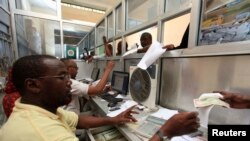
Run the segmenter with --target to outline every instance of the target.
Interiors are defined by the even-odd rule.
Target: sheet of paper
[[[186,135],[182,135],[184,136],[176,136],[172,138],[171,137],[171,141],[205,141],[201,139],[196,137],[190,137]]]
[[[213,105],[217,105],[229,108],[230,107],[228,103],[225,102],[220,99],[220,98],[224,97],[221,94],[217,93],[204,93],[198,98],[193,100],[194,104],[195,107],[199,109],[198,110],[201,126],[207,128],[208,120],[211,109],[215,106]]]
[[[131,54],[137,53],[137,50],[143,48],[136,43],[132,45],[130,49],[131,50],[129,50],[123,54],[120,60],[121,60],[126,56],[130,55]]]
[[[131,54],[136,53],[138,49],[136,48],[134,48],[126,52],[121,56],[124,57]]]
[[[214,106],[215,105],[210,105],[212,106],[209,106],[198,108],[198,114],[199,112],[198,118],[199,116],[201,126],[207,128],[209,115],[211,110]]]
[[[171,137],[171,141],[188,141],[186,139],[181,136],[176,136],[172,138]]]
[[[158,111],[152,114],[151,115],[159,118],[167,120],[173,116],[174,115],[178,113],[178,111],[176,110],[171,110],[164,108],[160,108]]]
[[[131,100],[127,100],[126,102],[121,105],[119,110],[113,111],[108,113],[107,116],[112,117],[114,117],[126,110],[131,107],[135,105],[137,105],[137,103],[135,101]]]
[[[140,68],[145,70],[146,69],[158,59],[166,50],[167,49],[162,49],[163,45],[160,43],[156,41],[154,42],[153,42],[141,60],[137,66],[140,67]]]
[[[205,138],[200,136],[192,137],[191,137],[187,135],[182,135],[184,136],[180,136],[187,141],[205,141],[206,139]],[[172,141],[172,139],[170,140]],[[179,141],[179,140],[178,139],[178,141]]]

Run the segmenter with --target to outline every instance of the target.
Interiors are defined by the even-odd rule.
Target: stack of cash
[[[193,99],[194,105],[196,108],[209,106],[212,105],[217,105],[229,108],[230,107],[229,104],[221,100],[222,97],[223,99],[223,96],[221,94],[217,93],[206,93],[202,94],[198,99],[194,99],[194,101]]]

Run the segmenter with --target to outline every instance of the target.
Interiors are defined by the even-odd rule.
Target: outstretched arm
[[[222,100],[230,104],[230,107],[233,108],[243,109],[250,108],[250,96],[248,95],[244,95],[237,93],[228,92],[224,91],[216,91],[214,92],[218,92],[222,94],[223,95],[223,99]]]
[[[97,95],[102,93],[106,85],[107,81],[109,77],[109,75],[114,67],[115,64],[114,61],[109,61],[106,68],[104,73],[101,79],[98,84],[94,86],[95,85],[90,85],[88,91],[88,95]]]
[[[147,46],[137,50],[137,53],[146,53],[150,46],[151,45]]]
[[[77,128],[84,129],[99,127],[99,126],[112,125],[121,124],[129,122],[134,122],[138,121],[132,116],[132,114],[136,114],[138,112],[133,111],[134,106],[119,114],[118,116],[114,117],[97,117],[81,115],[79,117],[78,124]]]

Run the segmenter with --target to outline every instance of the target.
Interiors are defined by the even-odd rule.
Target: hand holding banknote
[[[229,104],[222,100],[220,99],[223,99],[223,95],[222,95],[219,93],[204,93],[198,98],[193,100],[194,104],[195,107],[198,108],[199,117],[201,122],[201,126],[207,128],[209,115],[211,110],[214,106],[215,105],[217,105],[229,108]]]
[[[198,99],[194,99],[194,101],[193,99],[194,105],[196,108],[200,107],[204,107],[212,105],[217,105],[229,108],[230,107],[229,104],[224,101],[221,100],[223,97],[224,96],[219,93],[203,93]]]
[[[245,95],[237,93],[230,92],[224,91],[214,91],[219,93],[224,97],[220,99],[228,103],[229,103],[229,104],[231,108],[244,109],[250,108],[250,97],[249,95]]]

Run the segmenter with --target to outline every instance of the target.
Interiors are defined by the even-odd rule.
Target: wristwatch
[[[156,133],[160,139],[162,141],[170,141],[170,139],[166,136],[164,134],[161,130],[158,130]]]

